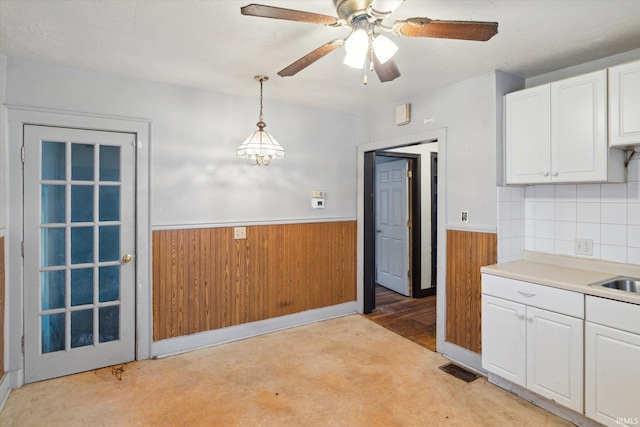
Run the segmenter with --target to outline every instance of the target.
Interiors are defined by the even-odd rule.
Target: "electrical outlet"
[[[468,222],[468,211],[463,210],[462,212],[461,210],[461,221],[465,223]]]
[[[574,250],[575,254],[580,255],[584,255],[593,256],[593,239],[574,238]]]
[[[324,190],[313,190],[312,195],[312,197],[317,198],[324,198],[326,193]]]
[[[246,239],[246,227],[234,227],[234,239],[238,240],[241,239]]]

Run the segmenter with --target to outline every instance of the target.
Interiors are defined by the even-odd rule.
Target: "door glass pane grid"
[[[47,190],[47,195],[41,196],[41,290],[40,294],[41,332],[41,352],[46,353],[72,349],[120,339],[120,287],[119,257],[120,249],[120,147],[110,147],[102,151],[98,145],[69,143],[43,143],[40,187],[43,194]],[[99,176],[109,182],[98,182],[89,180]],[[107,153],[108,159],[101,161],[99,153]],[[48,165],[46,161],[54,161],[55,165]],[[101,196],[107,199],[100,205]],[[60,157],[61,152],[65,153],[63,161]],[[65,177],[59,172],[62,167]],[[55,202],[54,197],[63,198]],[[86,198],[91,200],[87,207]],[[57,187],[63,185],[64,191]],[[79,164],[73,165],[75,159]]]

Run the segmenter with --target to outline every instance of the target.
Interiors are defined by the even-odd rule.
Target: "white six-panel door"
[[[135,134],[27,125],[24,129],[24,295],[25,382],[37,381],[133,360],[135,356]]]
[[[381,285],[406,296],[410,296],[409,279],[409,239],[408,216],[408,199],[407,194],[408,188],[407,163],[404,159],[376,165],[376,282]]]

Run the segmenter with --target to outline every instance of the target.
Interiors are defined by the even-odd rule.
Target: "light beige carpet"
[[[129,363],[119,382],[108,368],[28,385],[12,392],[0,417],[0,425],[7,426],[438,426],[566,426],[570,424],[481,379],[466,383],[438,369],[448,360],[358,315],[352,315],[162,359]]]

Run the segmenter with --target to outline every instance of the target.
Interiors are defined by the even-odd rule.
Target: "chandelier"
[[[255,165],[263,165],[268,166],[274,158],[279,159],[284,158],[285,152],[284,148],[265,130],[266,124],[263,119],[263,82],[268,80],[267,76],[258,75],[253,78],[260,82],[260,109],[259,120],[257,124],[258,130],[253,132],[237,149],[237,155],[239,158],[248,159],[250,164]]]

